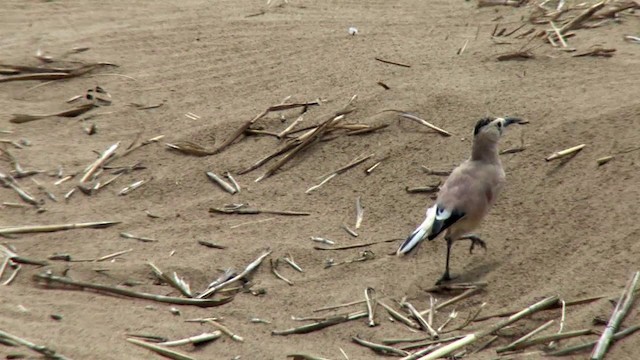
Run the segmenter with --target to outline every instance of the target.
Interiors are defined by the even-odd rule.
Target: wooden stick
[[[34,225],[11,227],[0,228],[0,235],[30,233],[52,232],[76,229],[89,228],[100,229],[109,227],[121,223],[118,221],[103,221],[99,222],[80,223],[70,224],[41,225]]]
[[[550,161],[556,159],[570,155],[571,155],[583,149],[586,145],[587,144],[581,144],[567,149],[556,152],[545,158],[546,161]]]
[[[150,343],[136,339],[132,338],[125,339],[129,342],[157,353],[163,356],[176,360],[196,360],[189,356],[173,350],[163,348],[155,344]]]
[[[468,335],[463,338],[441,348],[440,348],[429,354],[420,358],[419,360],[434,360],[446,356],[459,349],[470,344],[487,335],[491,334],[500,329],[517,321],[522,318],[552,306],[558,302],[559,298],[556,296],[551,296],[540,301],[515,314],[508,318],[503,320],[492,326],[487,327],[487,328]]]
[[[34,275],[34,279],[43,281],[46,283],[60,283],[60,284],[76,286],[82,289],[91,289],[124,296],[149,300],[180,305],[193,305],[201,307],[210,307],[222,305],[231,301],[234,297],[228,297],[217,300],[207,299],[178,298],[139,292],[114,287],[110,286],[78,281],[75,281],[65,277],[61,277],[46,273]]]
[[[623,292],[618,302],[608,323],[597,344],[594,348],[590,358],[593,360],[599,360],[603,358],[612,340],[613,334],[617,331],[630,308],[635,298],[635,290],[640,277],[640,271],[637,271],[628,283]]]

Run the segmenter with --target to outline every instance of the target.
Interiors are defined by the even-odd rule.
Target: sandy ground
[[[370,329],[362,319],[304,335],[272,336],[270,331],[301,325],[290,316],[309,316],[318,307],[362,299],[365,287],[372,287],[390,303],[405,296],[420,309],[428,308],[429,296],[423,289],[432,286],[443,270],[445,248],[443,240],[425,243],[416,255],[403,259],[391,255],[398,242],[369,246],[376,259],[324,269],[326,259],[340,261],[358,257],[362,250],[314,251],[310,236],[328,237],[343,245],[405,237],[422,219],[431,195],[406,193],[405,187],[433,184],[439,177],[425,175],[420,166],[448,170],[468,156],[472,126],[481,116],[510,114],[532,123],[509,131],[500,147],[517,147],[523,137],[526,151],[502,156],[509,182],[495,207],[478,232],[488,243],[488,250],[469,255],[465,244],[455,246],[451,265],[462,281],[487,281],[486,291],[456,305],[458,325],[484,301],[483,314],[524,307],[550,294],[567,300],[598,295],[617,296],[639,264],[640,250],[637,204],[640,200],[640,150],[620,155],[599,168],[595,159],[638,146],[640,139],[640,45],[623,41],[623,34],[639,35],[640,22],[635,14],[599,28],[578,30],[569,45],[583,52],[595,44],[618,49],[613,58],[573,57],[535,39],[532,43],[535,60],[496,62],[497,54],[518,50],[530,40],[514,37],[532,27],[529,23],[499,46],[490,39],[495,25],[513,30],[526,20],[532,8],[477,8],[474,1],[304,1],[276,2],[267,8],[264,0],[118,2],[6,0],[0,13],[0,58],[3,63],[38,65],[33,55],[38,48],[57,58],[76,46],[91,47],[88,52],[67,56],[66,60],[116,62],[119,68],[102,68],[87,75],[34,88],[35,81],[0,83],[0,129],[14,132],[0,137],[31,142],[24,150],[7,147],[26,169],[81,171],[113,143],[166,135],[161,143],[148,145],[111,164],[119,167],[141,162],[147,169],[126,174],[93,197],[76,193],[67,201],[52,202],[28,179],[17,180],[27,190],[46,201],[43,214],[29,208],[0,207],[0,226],[114,220],[122,223],[110,228],[23,235],[2,241],[27,258],[44,259],[55,253],[70,253],[74,259],[92,259],[122,250],[134,249],[112,262],[54,262],[44,269],[25,264],[12,285],[0,287],[0,329],[50,347],[73,359],[154,359],[158,356],[124,341],[128,333],[147,333],[175,340],[213,330],[212,326],[183,322],[187,318],[218,317],[246,341],[240,344],[225,337],[202,347],[183,346],[177,349],[198,359],[284,359],[286,354],[300,352],[341,360],[341,348],[352,360],[382,357],[350,341],[355,334],[370,340],[419,336],[378,311],[379,326]],[[243,123],[288,96],[291,102],[327,100],[306,114],[304,124],[316,123],[341,107],[356,93],[356,110],[347,121],[391,125],[382,131],[359,137],[342,136],[301,154],[272,177],[255,184],[264,168],[236,177],[244,189],[233,197],[211,184],[203,172],[237,172],[277,148],[278,140],[272,137],[246,137],[220,154],[206,157],[185,156],[166,149],[162,142],[190,141],[215,149]],[[155,281],[146,262],[181,275],[198,291],[219,275],[219,269],[242,269],[269,246],[272,260],[290,253],[305,273],[282,267],[281,272],[296,284],[292,287],[272,275],[266,262],[253,277],[254,289],[266,289],[266,295],[238,294],[230,304],[208,309],[179,305],[180,316],[172,315],[169,305],[84,291],[38,287],[31,278],[46,269],[80,280],[119,286],[130,280],[139,284],[130,289],[179,297],[176,291]],[[69,108],[63,101],[99,84],[113,96],[113,105],[89,112],[104,114],[79,123],[78,118],[50,118],[23,124],[9,123],[11,114],[47,112]],[[567,309],[565,331],[592,327],[594,316],[609,318],[612,305],[606,299]],[[229,203],[250,203],[253,207],[312,212],[306,217],[211,215],[207,209]],[[503,345],[561,314],[556,310],[540,313],[504,331],[496,344]],[[375,158],[339,176],[310,195],[303,193],[326,173],[370,152]],[[640,337],[636,334],[611,347],[608,359],[635,359],[640,351]],[[446,138],[383,109],[408,110],[455,134]],[[279,132],[297,117],[298,109],[265,117],[258,125]],[[355,223],[354,199],[360,196],[366,212],[358,238],[349,237],[340,225]],[[77,184],[77,178],[54,187],[55,178],[42,173],[34,177],[59,198]],[[569,160],[545,162],[547,154],[582,143],[587,147]],[[128,196],[116,195],[128,183],[153,178]],[[159,240],[146,243],[118,237],[122,231]],[[2,202],[21,202],[13,191],[1,188]],[[494,346],[467,359],[496,358]],[[389,157],[368,177],[363,170],[382,157]],[[407,68],[377,62],[375,56],[411,65]],[[157,109],[137,110],[128,104],[164,104]],[[624,326],[639,323],[639,311],[632,310]],[[597,339],[594,335],[561,342],[561,346]],[[204,248],[198,239],[226,246],[225,250]],[[0,345],[0,355],[29,351]],[[436,314],[436,325],[445,320],[453,306]],[[97,133],[89,137],[82,129],[89,124],[97,125]],[[250,323],[252,317],[270,320],[270,324]],[[360,33],[349,37],[347,27],[356,26]],[[0,169],[6,173],[12,167],[3,160]],[[364,310],[361,304],[338,312]],[[558,321],[544,333],[558,332]],[[188,111],[201,116],[194,120],[184,116]],[[495,323],[494,318],[471,328]],[[452,295],[435,295],[440,302]],[[161,218],[147,217],[145,209]]]

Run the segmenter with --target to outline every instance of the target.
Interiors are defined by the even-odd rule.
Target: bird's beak
[[[504,126],[506,127],[512,124],[525,124],[529,122],[524,120],[523,119],[510,117],[509,117],[505,117],[504,120]]]

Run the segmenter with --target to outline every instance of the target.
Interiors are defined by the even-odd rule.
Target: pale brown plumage
[[[470,232],[478,227],[496,200],[503,187],[505,180],[505,174],[498,153],[498,142],[506,126],[515,123],[523,123],[521,119],[511,118],[486,118],[477,122],[475,128],[471,156],[452,171],[447,180],[440,190],[435,204],[427,210],[427,215],[424,221],[405,241],[397,251],[398,256],[409,252],[413,249],[426,237],[430,240],[434,239],[442,232],[446,230],[445,237],[447,244],[447,254],[445,271],[438,283],[450,280],[449,266],[450,250],[453,242],[459,240],[472,240],[471,251],[476,244],[486,248],[484,241]]]

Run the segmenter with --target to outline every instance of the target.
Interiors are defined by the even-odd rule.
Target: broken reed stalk
[[[308,212],[293,211],[275,210],[256,209],[244,208],[235,208],[231,209],[223,208],[210,208],[209,211],[211,213],[234,214],[248,215],[269,214],[287,216],[308,216],[312,214]]]
[[[127,250],[119,251],[114,253],[103,256],[92,261],[96,262],[100,262],[108,260],[122,255],[130,252],[134,250],[133,249],[129,249]]]
[[[324,320],[317,322],[309,324],[304,325],[296,328],[292,328],[284,330],[276,330],[272,331],[272,335],[280,335],[284,336],[294,334],[303,334],[322,329],[331,326],[345,322],[362,318],[367,317],[367,311],[361,311],[354,313],[334,316]]]
[[[297,353],[293,354],[289,354],[285,357],[290,358],[293,360],[328,360],[330,359],[308,354]]]
[[[371,154],[361,158],[359,156],[357,157],[352,161],[348,164],[337,169],[329,173],[323,175],[317,178],[324,178],[328,176],[341,174],[342,173],[360,164],[374,156],[375,156],[375,154]]]
[[[578,305],[587,304],[601,299],[606,296],[602,295],[601,296],[597,296],[568,301],[565,301],[564,303],[566,307]],[[502,312],[475,318],[472,322],[482,321],[490,319],[496,317],[507,317],[516,314],[519,310],[510,310]],[[560,308],[563,306],[561,301],[557,301],[559,302],[555,304],[549,308]]]
[[[125,339],[129,342],[157,353],[163,356],[176,360],[196,360],[189,356],[173,350],[164,348],[155,344],[150,343],[136,339],[132,338]]]
[[[47,284],[54,283],[79,287],[81,289],[91,289],[99,292],[103,292],[120,295],[128,297],[137,298],[159,302],[180,305],[192,305],[200,307],[210,307],[222,305],[231,301],[234,297],[228,297],[216,300],[208,299],[202,299],[180,298],[166,296],[139,292],[119,288],[106,285],[96,284],[86,282],[76,281],[65,277],[61,277],[46,273],[34,275],[34,279],[42,281]]]
[[[13,115],[13,116],[10,120],[11,123],[24,123],[47,118],[56,116],[63,117],[75,117],[85,113],[90,110],[97,106],[92,103],[83,104],[67,110],[52,113],[44,114],[22,114],[18,113]]]
[[[313,310],[311,311],[314,312],[320,312],[324,311],[333,310],[340,308],[356,305],[366,303],[366,300],[357,300],[359,301],[355,301],[347,303],[336,305],[328,306],[321,308]]]
[[[412,120],[435,131],[440,134],[444,136],[452,136],[452,134],[447,131],[436,126],[417,116],[408,113],[403,111],[392,109],[384,110],[382,112],[394,112],[399,113],[400,116],[407,119]]]
[[[235,194],[237,191],[234,187],[225,181],[217,175],[215,173],[208,171],[210,172],[205,172],[208,178],[212,181],[218,185],[224,190],[231,194]]]
[[[100,157],[92,164],[88,167],[83,177],[79,180],[80,184],[84,183],[92,177],[101,166],[105,164],[105,163],[115,152],[119,146],[121,142],[117,142],[109,147],[106,151],[104,151]]]
[[[420,358],[419,360],[434,360],[446,356],[459,349],[470,344],[487,335],[491,334],[500,329],[536,312],[546,309],[558,303],[559,299],[558,296],[551,296],[540,301],[511,316],[510,317],[484,329],[468,335],[463,338],[436,350],[429,354]]]
[[[598,340],[594,341],[569,347],[568,347],[551,352],[547,353],[548,356],[564,356],[580,351],[588,349],[592,349],[598,342]],[[632,334],[640,329],[640,325],[635,325],[623,330],[618,332],[613,335],[612,339],[614,342],[619,340],[627,336]]]
[[[496,349],[496,352],[499,353],[509,351],[516,349],[518,345],[525,342],[532,337],[548,328],[550,326],[556,321],[552,319],[535,329],[516,340],[509,344],[503,347]]]
[[[393,242],[398,241],[404,239],[397,238],[396,239],[384,240],[373,242],[362,243],[344,246],[330,247],[314,246],[314,249],[319,250],[344,250],[357,248],[366,247],[372,245],[383,243]]]
[[[99,222],[92,222],[84,223],[66,224],[44,225],[34,225],[11,227],[0,228],[0,235],[28,233],[33,233],[52,232],[76,229],[90,228],[99,229],[106,228],[120,223],[120,221],[103,221]]]
[[[364,209],[362,206],[361,202],[361,198],[359,195],[356,200],[356,218],[355,227],[356,231],[361,225],[363,218],[364,213]]]
[[[236,334],[230,330],[230,329],[214,320],[208,318],[207,322],[215,327],[220,331],[231,338],[233,340],[237,342],[244,342],[244,338]]]
[[[157,266],[150,262],[148,264],[152,269],[154,273],[157,277],[171,286],[177,290],[183,295],[189,298],[193,298],[193,295],[188,284],[182,279],[177,276],[177,273],[174,272],[172,277],[168,275],[158,268]]]
[[[6,257],[5,261],[10,260],[16,263],[35,265],[42,266],[46,266],[49,264],[47,261],[39,260],[35,260],[22,257],[17,254],[7,247],[0,244],[0,252],[4,253]],[[2,277],[3,267],[0,271],[0,278]],[[7,265],[2,265],[5,266]]]
[[[483,290],[481,287],[476,287],[474,288],[469,288],[459,295],[452,298],[439,304],[439,305],[435,306],[436,311],[441,309],[447,306],[470,297]],[[418,313],[423,317],[431,312],[431,308]]]
[[[601,336],[591,355],[591,360],[599,360],[603,358],[612,340],[613,334],[617,331],[630,308],[635,298],[635,290],[640,277],[640,271],[637,271],[631,279],[630,279],[621,296],[604,331]]]
[[[338,175],[360,164],[374,156],[376,154],[371,154],[363,158],[358,158],[358,157],[348,164],[330,173],[321,176],[318,178],[325,178],[320,183],[311,187],[305,191],[305,194],[308,194],[313,191],[319,188],[332,179]]]
[[[71,360],[63,355],[59,354],[54,350],[42,345],[38,345],[17,336],[4,331],[0,330],[0,339],[6,339],[12,342],[26,347],[45,356],[47,359],[64,360]]]
[[[202,343],[211,341],[217,339],[222,335],[222,331],[215,331],[211,333],[205,333],[187,338],[171,341],[166,341],[158,343],[156,345],[169,347],[178,346],[189,344],[197,345]]]
[[[31,195],[20,187],[13,178],[0,172],[0,183],[7,187],[8,187],[14,190],[22,200],[30,204],[31,205],[38,206],[39,202]]]
[[[164,135],[159,135],[152,138],[146,140],[137,145],[134,146],[134,144],[137,139],[132,142],[128,148],[121,154],[116,156],[118,157],[116,158],[122,158],[128,155],[134,151],[143,147],[150,144],[155,143],[164,138],[166,136]]]
[[[370,287],[367,287],[364,292],[367,307],[368,319],[368,327],[374,327],[377,325],[375,321],[375,315],[374,311],[377,304],[375,297],[376,293],[374,289]]]
[[[386,309],[390,316],[394,319],[403,323],[411,328],[417,329],[421,329],[420,325],[415,322],[381,301],[378,301],[378,305],[379,304]]]
[[[383,59],[378,57],[375,57],[374,59],[380,62],[384,63],[398,66],[403,67],[409,68],[411,67],[410,65],[392,61]]]
[[[286,278],[277,271],[277,267],[280,259],[279,258],[274,261],[273,259],[270,259],[271,272],[278,278],[282,280],[286,283],[291,286],[295,285],[294,284],[293,282]]]
[[[274,174],[279,169],[291,160],[299,152],[310,146],[310,145],[319,141],[330,127],[343,119],[345,115],[353,111],[353,109],[348,109],[355,98],[355,95],[344,108],[336,113],[311,132],[310,135],[303,140],[294,148],[288,153],[281,158],[261,176],[254,181],[258,182]]]
[[[496,351],[499,353],[510,351],[520,350],[534,345],[543,344],[548,342],[571,338],[580,336],[591,335],[595,332],[591,329],[580,329],[582,330],[568,331],[570,332],[559,333],[543,336],[520,342],[514,345],[509,345],[506,347],[498,348]]]
[[[586,21],[594,15],[594,14],[605,6],[606,1],[602,1],[595,4],[574,18],[559,29],[559,34],[563,35],[567,32],[578,28]]]
[[[328,176],[318,184],[313,186],[309,188],[305,191],[305,194],[308,194],[316,190],[338,175],[337,173],[334,173]]]
[[[423,330],[428,332],[433,339],[436,340],[439,338],[439,335],[417,310],[413,305],[407,302],[403,302],[402,306],[408,309],[410,313],[417,321],[420,326]]]
[[[216,149],[215,148],[214,153],[219,153],[225,149],[233,143],[245,133],[250,127],[252,125],[260,119],[265,116],[270,112],[280,111],[285,110],[303,107],[305,108],[309,106],[315,105],[319,105],[318,100],[313,102],[301,103],[288,104],[284,104],[272,106],[268,108],[249,121],[245,122],[234,134]]]
[[[202,299],[207,298],[212,295],[217,291],[245,277],[257,268],[267,256],[273,252],[269,249],[265,250],[258,258],[251,263],[239,274],[206,290],[206,291],[196,296],[197,299]]]
[[[369,348],[378,353],[386,355],[406,356],[409,355],[409,352],[386,345],[374,343],[366,340],[362,339],[357,335],[352,337],[352,341],[358,344]]]
[[[420,350],[400,359],[401,360],[416,360],[425,355],[443,346],[441,345],[443,344],[435,344],[427,346],[427,347]]]
[[[281,148],[277,150],[273,153],[261,159],[249,167],[236,173],[239,175],[245,174],[258,168],[263,165],[267,162],[276,157],[285,153],[294,148],[302,142],[298,139],[296,139],[286,144]]]

